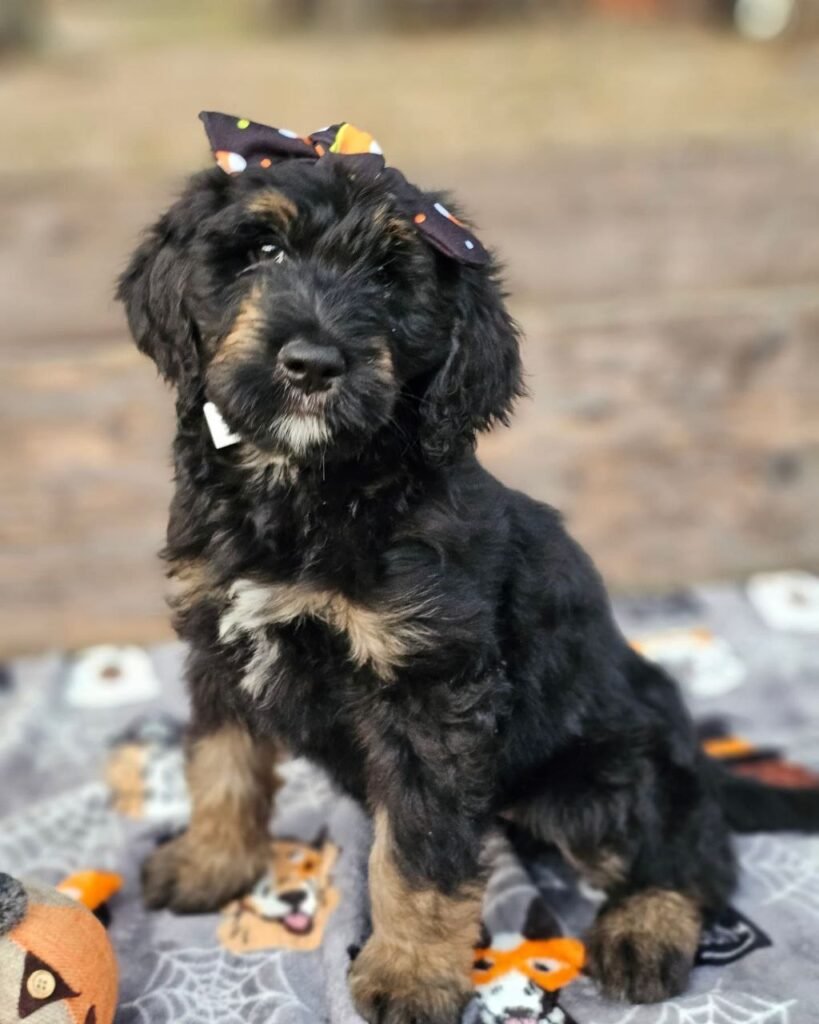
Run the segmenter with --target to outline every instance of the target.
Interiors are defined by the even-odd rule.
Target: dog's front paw
[[[266,843],[251,851],[232,847],[216,848],[188,832],[159,847],[145,862],[142,869],[143,901],[149,909],[168,908],[178,913],[199,913],[217,910],[233,899],[248,891],[266,869],[269,858],[269,847]]]
[[[593,925],[588,944],[588,970],[597,980],[604,995],[608,998],[636,1003],[656,1003],[680,994],[685,990],[697,950],[701,928],[701,919],[697,907],[682,894],[668,890],[655,889],[636,894],[603,910]]]
[[[371,1024],[458,1024],[465,1006],[474,993],[467,976],[436,973],[436,964],[408,957],[404,949],[371,938],[353,962],[349,977],[350,991],[357,1011]]]

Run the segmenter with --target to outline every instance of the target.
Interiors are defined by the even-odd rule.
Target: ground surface
[[[321,770],[301,759],[282,763],[272,833],[279,841],[262,895],[218,914],[180,915],[146,911],[140,898],[139,864],[158,842],[185,827],[190,813],[182,765],[187,704],[181,678],[184,651],[174,644],[145,649],[96,648],[75,659],[61,652],[10,662],[0,693],[0,862],[7,873],[53,883],[90,866],[124,875],[123,889],[111,900],[109,934],[120,964],[118,1024],[362,1024],[350,1005],[346,981],[351,947],[359,948],[367,933],[366,869],[371,833],[361,809],[329,785]],[[575,955],[602,895],[582,885],[555,852],[521,848],[519,857],[495,837],[486,850],[491,873],[482,911],[491,949],[479,958],[497,969],[474,977],[486,1020],[546,1024],[546,1015],[521,1013],[520,964],[527,963],[527,978],[553,992],[571,1024],[816,1024],[819,941],[819,836],[759,834],[737,840],[742,872],[732,908],[704,936],[687,992],[663,1004],[637,1007],[601,1000],[593,982],[577,975],[578,958],[563,944],[543,945],[559,935],[568,936]],[[746,745],[742,770],[770,780],[819,779],[819,646],[814,632],[785,632],[768,623],[741,585],[699,587],[654,599],[640,596],[617,600],[614,611],[626,635],[677,675],[696,721],[710,723],[710,736],[729,731],[734,752]],[[295,908],[313,922],[310,932],[292,931],[281,911]],[[523,991],[523,1008],[550,1005],[537,988]],[[68,986],[88,992],[70,973],[75,963],[58,964]],[[513,936],[523,930],[537,945],[520,946]],[[0,1020],[13,1019],[3,1004],[0,991]],[[462,1024],[478,1024],[477,1014],[467,1012]],[[271,893],[288,894],[287,904],[271,900]],[[792,765],[776,762],[776,751]]]
[[[0,653],[111,639],[148,641],[167,635],[155,551],[161,543],[169,485],[170,401],[151,368],[127,343],[120,313],[111,300],[112,282],[140,229],[168,200],[181,177],[207,159],[195,112],[202,108],[225,109],[305,130],[342,116],[375,130],[392,160],[423,183],[454,185],[491,243],[506,257],[515,311],[524,327],[532,399],[523,404],[513,429],[490,438],[481,449],[488,464],[506,480],[560,506],[616,588],[739,574],[754,567],[819,564],[819,409],[816,397],[819,327],[819,49],[762,49],[690,30],[578,25],[456,36],[391,39],[249,38],[235,25],[140,22],[92,9],[62,17],[48,53],[0,68],[0,425],[7,443],[0,450]]]

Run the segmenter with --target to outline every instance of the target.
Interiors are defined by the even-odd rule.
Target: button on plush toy
[[[82,887],[90,875],[76,876],[76,882],[68,886],[69,896],[51,887],[28,881],[24,883],[0,872],[0,1023],[7,1024],[30,1021],[35,1024],[112,1024],[116,1007],[117,989],[117,966],[115,956],[104,927],[90,909],[73,896],[83,897]],[[96,894],[103,888],[109,896],[119,885],[117,877],[94,874]]]

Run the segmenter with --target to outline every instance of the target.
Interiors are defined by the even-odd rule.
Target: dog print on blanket
[[[106,766],[106,777],[111,793],[112,806],[121,814],[134,819],[160,823],[169,822],[180,824],[189,818],[190,805],[184,774],[183,726],[169,715],[153,715],[139,719],[117,738],[112,746]]]
[[[585,949],[583,943],[574,938],[562,936],[557,922],[539,896],[532,900],[521,932],[498,932],[491,936],[484,930],[480,947],[475,950],[472,978],[478,997],[481,1024],[574,1024],[572,1018],[558,1003],[559,990],[579,976],[585,961]]]
[[[228,904],[223,911],[223,918],[218,930],[219,940],[226,949],[239,954],[270,948],[304,951],[314,950],[321,944],[327,920],[339,902],[339,895],[330,878],[339,852],[334,844],[320,839],[315,844],[309,844],[297,841],[277,840],[271,842],[271,857],[269,870],[247,896]]]

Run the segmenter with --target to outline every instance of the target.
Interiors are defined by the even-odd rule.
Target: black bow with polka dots
[[[357,172],[371,174],[374,178],[388,176],[388,185],[402,211],[431,245],[449,257],[467,265],[480,266],[488,262],[489,254],[477,237],[440,202],[426,195],[406,180],[399,170],[386,166],[380,147],[372,136],[348,123],[334,125],[302,137],[293,132],[264,125],[246,119],[215,112],[201,112],[201,116],[216,162],[228,174],[238,174],[251,167],[266,169],[283,159],[301,159],[315,161],[333,156],[355,160]]]

